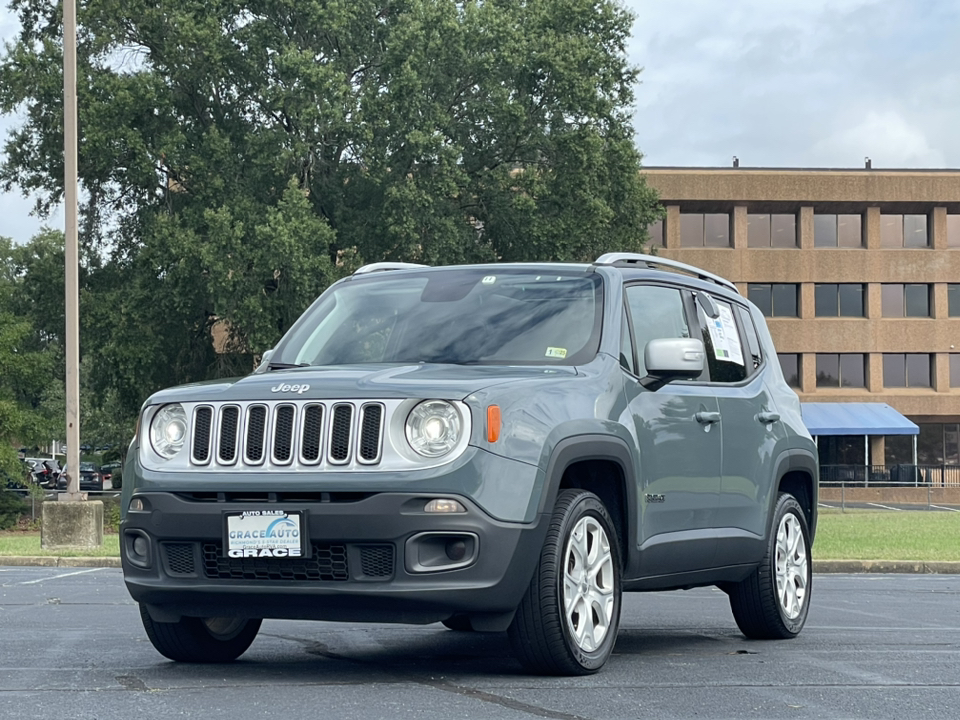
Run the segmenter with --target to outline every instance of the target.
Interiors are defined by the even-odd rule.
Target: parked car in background
[[[103,479],[101,474],[94,463],[90,462],[79,462],[80,472],[79,491],[103,491]],[[58,489],[65,490],[67,486],[68,467],[64,467],[57,484]]]
[[[24,462],[31,476],[34,483],[42,487],[52,489],[57,488],[57,483],[61,473],[61,468],[58,461],[52,458],[24,458]]]
[[[111,488],[119,487],[120,483],[121,469],[121,462],[112,462],[102,465],[100,468],[100,472],[105,488],[108,482]]]

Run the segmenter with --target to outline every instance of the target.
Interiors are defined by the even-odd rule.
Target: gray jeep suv
[[[165,389],[146,400],[124,474],[121,554],[126,585],[139,606],[146,633],[160,654],[181,662],[220,662],[235,659],[250,646],[264,618],[444,624],[455,631],[507,631],[520,663],[535,673],[581,674],[598,670],[610,656],[618,631],[622,593],[715,585],[727,592],[737,625],[750,638],[790,638],[801,632],[811,600],[811,547],[816,521],[819,468],[814,445],[802,422],[798,398],[785,382],[762,315],[731,283],[702,270],[653,256],[611,253],[590,264],[540,264],[437,267],[378,262],[334,284],[315,301],[250,376]]]

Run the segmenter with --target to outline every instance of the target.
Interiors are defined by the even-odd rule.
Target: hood
[[[490,386],[539,378],[550,379],[578,374],[571,366],[541,367],[466,366],[418,364],[398,366],[371,365],[308,367],[253,374],[245,377],[179,386],[155,393],[147,404],[171,402],[216,402],[266,400],[430,398],[460,399]]]

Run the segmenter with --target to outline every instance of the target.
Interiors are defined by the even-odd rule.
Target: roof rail
[[[379,262],[365,265],[356,270],[353,275],[365,274],[384,271],[423,268],[430,267],[422,264],[399,262]]]
[[[681,271],[692,275],[702,280],[713,282],[740,294],[738,289],[733,282],[714,274],[693,266],[658,256],[635,253],[607,253],[598,258],[594,263],[595,265],[642,264],[651,269],[655,269],[659,266]]]

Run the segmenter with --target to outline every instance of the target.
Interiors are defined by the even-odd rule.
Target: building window
[[[814,247],[863,247],[861,220],[861,215],[838,214],[814,214]]]
[[[951,388],[960,388],[960,354],[949,354],[949,362],[950,384]]]
[[[960,317],[960,284],[947,284],[948,310],[948,317]]]
[[[768,317],[798,317],[798,284],[767,284],[749,283],[748,288],[748,298],[757,305],[763,314]]]
[[[649,238],[646,244],[649,247],[664,247],[663,230],[663,221],[662,219],[648,225],[647,229]]]
[[[748,247],[797,248],[796,223],[795,214],[748,214]]]
[[[931,356],[927,354],[883,354],[883,367],[884,387],[888,388],[909,387],[931,388]]]
[[[946,221],[947,247],[960,247],[960,214],[947,214]]]
[[[930,286],[926,284],[882,284],[881,289],[882,311],[883,317],[899,318],[906,317],[930,317]]]
[[[881,214],[880,218],[881,230],[881,247],[890,248],[922,248],[929,247],[929,236],[927,230],[927,215],[918,215]]]
[[[730,224],[729,213],[680,213],[681,247],[730,247]]]
[[[860,284],[825,284],[817,283],[815,287],[815,313],[817,317],[864,317],[864,286]]]
[[[798,389],[801,387],[800,380],[800,355],[795,353],[778,353],[778,357],[783,375],[788,385],[793,388]]]
[[[816,374],[817,388],[838,387],[865,388],[865,355],[858,353],[851,353],[847,354],[816,354],[817,367]]]

